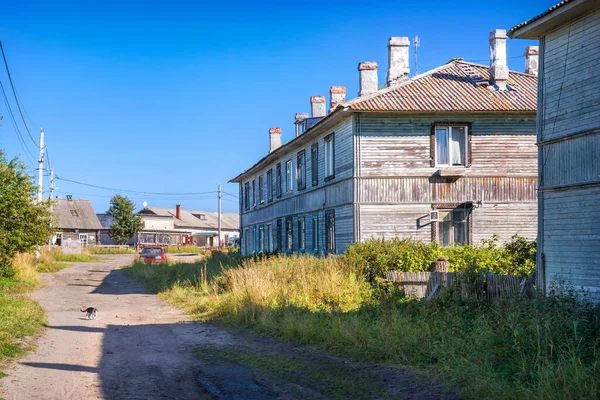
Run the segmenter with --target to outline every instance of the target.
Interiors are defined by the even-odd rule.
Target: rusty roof
[[[372,94],[356,98],[341,105],[355,111],[394,111],[417,112],[493,112],[497,111],[512,112],[535,112],[537,97],[537,76],[518,72],[510,71],[508,81],[510,90],[502,91],[495,91],[489,84],[489,74],[487,66],[463,61],[459,59],[453,59],[447,64],[407,80],[399,84],[378,91]]]

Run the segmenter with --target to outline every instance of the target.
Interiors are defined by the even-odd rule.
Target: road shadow
[[[95,289],[91,292],[92,294],[115,295],[138,294],[150,294],[144,287],[127,277],[122,271],[116,269],[109,272],[109,273]],[[106,271],[102,272],[106,274]]]

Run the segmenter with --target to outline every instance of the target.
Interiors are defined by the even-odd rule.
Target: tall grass
[[[202,248],[195,246],[189,245],[177,246],[171,245],[166,248],[167,253],[176,253],[174,254],[181,253],[203,254],[204,254],[206,250]]]
[[[96,255],[96,254],[103,255],[127,254],[134,254],[135,250],[129,248],[113,247],[97,247],[93,246],[95,247],[90,247],[87,249],[89,254]]]
[[[149,265],[137,264],[125,270],[153,291],[202,320],[217,319],[241,325],[269,335],[318,346],[328,351],[357,359],[413,366],[429,370],[455,385],[466,398],[600,398],[600,308],[568,296],[540,298],[533,301],[520,298],[502,301],[463,300],[453,287],[442,291],[439,297],[429,302],[405,299],[396,289],[373,287],[364,280],[363,271],[350,266],[343,258],[318,259],[307,256],[239,260],[208,258],[201,264]]]

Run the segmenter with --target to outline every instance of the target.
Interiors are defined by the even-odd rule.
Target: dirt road
[[[181,399],[327,399],[331,398],[374,399],[400,398],[407,399],[457,399],[456,395],[430,379],[412,371],[342,360],[314,350],[232,329],[190,322],[182,312],[168,305],[155,295],[149,293],[119,270],[132,261],[132,255],[106,256],[103,262],[76,264],[57,273],[43,275],[47,286],[31,295],[48,311],[48,327],[37,341],[35,350],[3,370],[8,376],[0,380],[0,398],[11,399]],[[98,320],[86,320],[79,309],[91,305],[99,309]]]

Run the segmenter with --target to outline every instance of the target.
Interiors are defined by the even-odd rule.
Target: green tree
[[[114,221],[109,231],[109,235],[112,240],[118,244],[125,244],[128,240],[136,235],[144,226],[143,220],[138,216],[134,214],[134,210],[135,206],[134,202],[123,196],[117,194],[111,198],[109,210],[106,213],[114,217]]]
[[[52,214],[49,207],[51,201],[37,202],[36,197],[37,188],[31,176],[27,174],[25,165],[20,162],[18,158],[7,161],[4,152],[0,150],[0,277],[13,276],[12,262],[14,255],[19,252],[31,252],[35,245],[42,245],[48,240],[52,232],[51,224],[52,220]]]

